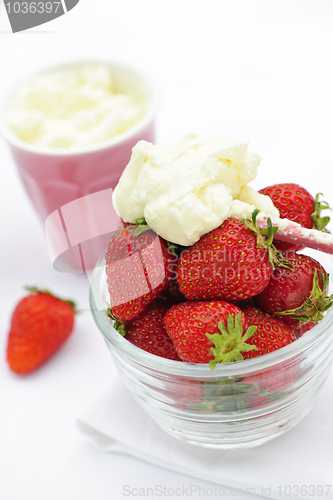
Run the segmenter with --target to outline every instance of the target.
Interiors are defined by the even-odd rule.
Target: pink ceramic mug
[[[100,256],[112,231],[116,230],[119,219],[108,203],[106,196],[110,196],[130,158],[133,146],[140,140],[154,142],[155,117],[159,100],[158,90],[153,80],[140,71],[117,63],[102,61],[112,69],[112,75],[119,81],[119,86],[134,86],[142,95],[146,103],[144,115],[126,131],[108,140],[83,148],[58,149],[41,147],[25,142],[14,135],[5,121],[17,85],[3,98],[0,108],[1,124],[1,133],[9,145],[23,183],[33,204],[46,226],[46,233],[52,262],[55,270],[81,272],[91,269]],[[100,224],[96,217],[108,218],[108,224],[103,226],[103,234],[96,235],[96,229]],[[77,237],[71,238],[71,227],[80,231],[81,242],[77,242]],[[76,66],[83,63],[79,62],[50,68],[46,71]],[[82,212],[82,206],[87,207]]]

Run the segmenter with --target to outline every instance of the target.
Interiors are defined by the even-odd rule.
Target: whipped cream
[[[134,85],[130,91],[126,83],[126,92],[120,85],[111,68],[107,64],[96,63],[79,65],[37,74],[21,84],[12,100],[7,117],[7,123],[14,134],[23,141],[40,146],[54,148],[70,148],[90,145],[107,140],[125,131],[141,118],[145,110],[145,103],[143,97],[136,92]]]
[[[160,147],[142,140],[133,148],[131,160],[125,169],[113,194],[113,205],[119,216],[126,222],[135,223],[137,218],[144,217],[149,225],[164,239],[185,246],[193,245],[202,236],[222,224],[229,216],[250,218],[255,207],[268,216],[279,216],[279,213],[268,196],[259,194],[247,185],[256,176],[261,157],[256,153],[249,151],[247,142],[229,139],[223,136],[199,136],[195,134],[190,134],[175,145],[168,147]]]

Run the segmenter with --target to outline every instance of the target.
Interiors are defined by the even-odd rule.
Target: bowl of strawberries
[[[106,251],[93,272],[90,296],[92,312],[96,323],[104,338],[120,374],[133,396],[156,423],[172,436],[203,447],[220,448],[240,448],[260,445],[290,429],[306,416],[314,404],[316,395],[327,377],[333,361],[333,319],[332,298],[329,294],[329,274],[333,268],[333,238],[325,228],[329,218],[321,216],[320,211],[330,207],[296,184],[272,186],[262,195],[270,197],[281,217],[269,217],[255,207],[249,217],[226,216],[221,224],[199,237],[193,244],[186,246],[160,236],[144,216],[124,223],[112,237]],[[304,218],[306,214],[311,216],[307,222]]]
[[[141,302],[143,309],[131,319],[116,319],[109,308],[110,298],[106,277],[110,268],[107,260],[103,258],[95,269],[91,282],[91,304],[94,317],[123,379],[135,398],[152,418],[167,432],[177,437],[202,446],[232,448],[258,445],[290,429],[308,413],[314,403],[315,396],[328,374],[333,358],[333,310],[328,310],[324,317],[312,329],[305,323],[300,328],[310,330],[297,338],[293,329],[276,316],[261,311],[253,297],[236,301],[216,299],[198,300],[186,300],[165,271],[164,275],[168,284],[156,289],[157,296],[146,306],[144,294],[133,300],[134,308]],[[305,254],[299,254],[295,263],[298,274],[304,263],[308,274],[308,266],[316,268],[316,260]],[[151,251],[160,238],[149,229],[145,234],[143,246]],[[317,269],[332,269],[330,255],[324,254],[324,265],[318,263]],[[145,252],[136,245],[134,253],[145,263]],[[281,276],[269,281],[278,287],[285,278]],[[127,229],[123,232],[131,241],[131,234],[134,229]],[[168,253],[164,247],[160,257],[160,264]],[[113,253],[114,246],[109,244],[109,252]],[[282,273],[288,275],[289,270],[284,267]],[[262,292],[256,296],[263,302]],[[282,272],[278,267],[272,274]],[[127,308],[125,314],[134,314]],[[173,255],[168,262],[174,264]],[[123,257],[115,263],[125,262]],[[158,280],[163,282],[156,272]]]

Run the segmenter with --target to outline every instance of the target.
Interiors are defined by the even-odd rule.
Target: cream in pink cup
[[[102,64],[111,70],[115,92],[129,94],[134,93],[137,99],[142,99],[144,109],[141,117],[126,130],[106,140],[92,144],[67,147],[53,147],[27,142],[16,135],[9,124],[11,112],[20,89],[29,78],[21,79],[2,99],[0,107],[1,118],[0,129],[3,136],[8,143],[23,183],[46,228],[46,235],[54,268],[60,271],[71,272],[82,272],[93,268],[103,251],[111,233],[116,230],[119,219],[108,200],[130,158],[133,146],[141,139],[154,143],[155,135],[155,117],[159,100],[159,94],[156,86],[152,79],[139,70],[118,63],[101,61],[70,63],[48,69],[34,75],[47,75],[59,71],[78,69],[84,65],[99,68]],[[100,217],[108,221],[101,224]],[[52,101],[52,106],[58,105]]]

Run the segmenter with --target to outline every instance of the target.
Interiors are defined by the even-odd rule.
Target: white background
[[[333,84],[332,54],[333,40],[333,4],[331,0],[207,0],[203,1],[173,0],[80,0],[79,4],[65,16],[27,32],[12,35],[3,4],[0,5],[0,93],[21,75],[50,64],[69,60],[99,58],[134,63],[150,72],[160,84],[163,97],[157,120],[157,142],[164,145],[173,143],[192,131],[204,134],[221,134],[248,140],[252,149],[260,153],[263,158],[254,188],[259,188],[280,181],[299,182],[312,193],[322,192],[333,207],[332,168],[332,136]],[[52,269],[48,256],[42,227],[23,189],[5,144],[0,141],[0,296],[1,304],[0,327],[0,500],[106,500],[123,498],[123,486],[151,488],[158,484],[173,488],[195,485],[209,488],[209,484],[167,471],[124,455],[101,454],[83,442],[74,427],[74,420],[114,376],[115,370],[101,336],[94,325],[88,307],[88,282],[85,276],[60,274]],[[63,296],[75,299],[82,312],[77,318],[75,331],[66,345],[48,364],[30,376],[18,377],[10,372],[4,359],[11,313],[26,284],[44,286]]]

